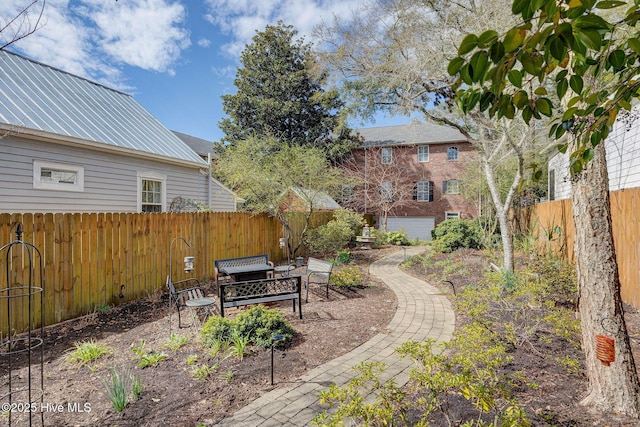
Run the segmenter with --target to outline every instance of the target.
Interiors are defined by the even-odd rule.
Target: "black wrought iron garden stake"
[[[4,268],[5,274],[0,277],[0,337],[0,362],[0,366],[6,366],[6,374],[3,369],[1,377],[6,379],[0,391],[0,402],[3,412],[0,416],[7,417],[9,427],[14,423],[21,426],[27,425],[32,426],[34,422],[44,426],[44,347],[43,343],[44,335],[43,263],[40,251],[33,245],[22,240],[23,228],[19,223],[16,230],[16,240],[0,248],[0,269]]]

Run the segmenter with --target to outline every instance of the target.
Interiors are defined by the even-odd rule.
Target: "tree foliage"
[[[310,46],[301,39],[295,39],[297,33],[292,26],[280,22],[275,26],[267,26],[264,31],[256,33],[251,44],[246,46],[241,55],[242,67],[238,68],[234,83],[237,89],[237,93],[223,95],[223,110],[229,116],[218,123],[225,135],[221,143],[231,145],[254,136],[270,136],[283,144],[322,148],[331,159],[338,159],[344,156],[352,146],[348,128],[341,119],[339,111],[342,105],[337,90],[324,91],[323,86],[325,76],[313,72],[314,59]]]
[[[220,154],[215,171],[216,175],[239,196],[245,200],[243,207],[248,211],[268,213],[282,223],[289,237],[291,237],[290,221],[294,215],[304,215],[307,226],[302,230],[301,239],[306,233],[310,217],[325,194],[333,192],[341,183],[339,170],[330,165],[322,150],[318,148],[285,145],[281,146],[278,141],[272,138],[250,138],[238,142]],[[296,213],[291,210],[291,193],[292,189],[303,189],[296,193],[305,209],[301,211],[295,207]],[[290,254],[294,255],[298,248],[290,248]]]

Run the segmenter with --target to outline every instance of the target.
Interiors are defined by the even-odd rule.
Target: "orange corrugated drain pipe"
[[[615,339],[611,337],[603,335],[596,335],[596,356],[605,366],[609,366],[611,362],[615,362]]]

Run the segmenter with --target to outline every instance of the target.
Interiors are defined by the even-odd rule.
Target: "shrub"
[[[482,235],[481,230],[477,222],[472,220],[466,220],[455,218],[440,222],[432,232],[432,236],[434,240],[433,246],[434,250],[447,253],[452,252],[459,248],[470,248],[477,249],[481,247],[481,243]]]
[[[234,328],[234,323],[231,319],[218,316],[210,316],[203,325],[200,331],[202,344],[208,347],[213,347],[214,345],[228,342]]]
[[[289,346],[293,337],[294,331],[282,314],[278,310],[270,309],[257,305],[246,311],[242,312],[237,315],[235,320],[237,329],[241,336],[247,337],[250,342],[262,347],[267,348],[271,346],[271,340],[274,335],[283,335],[283,339],[278,344],[279,347],[285,348]]]
[[[386,237],[386,241],[388,244],[397,245],[409,245],[410,243],[405,231],[392,231],[392,232],[388,232]]]
[[[356,266],[345,266],[340,269],[333,272],[331,276],[330,282],[334,285],[339,287],[362,286],[362,276],[358,267]]]
[[[290,345],[293,337],[294,331],[282,314],[277,310],[258,305],[238,314],[234,320],[217,316],[212,316],[205,322],[200,331],[203,345],[210,347],[218,345],[222,342],[229,342],[232,337],[237,336],[246,338],[247,342],[266,348],[271,347],[271,340],[274,335],[282,335],[283,339],[278,342],[278,347],[285,348]]]
[[[334,214],[334,218],[326,224],[310,230],[306,238],[306,245],[312,253],[331,253],[336,252],[346,247],[359,232],[359,231],[366,223],[363,216],[352,211],[344,209],[339,209]]]

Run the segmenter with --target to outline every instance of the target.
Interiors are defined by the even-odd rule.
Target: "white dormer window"
[[[47,162],[37,160],[33,162],[33,189],[80,192],[84,191],[84,168],[81,166]]]
[[[382,164],[391,164],[392,162],[392,149],[390,148],[382,148],[381,151],[381,160]]]

